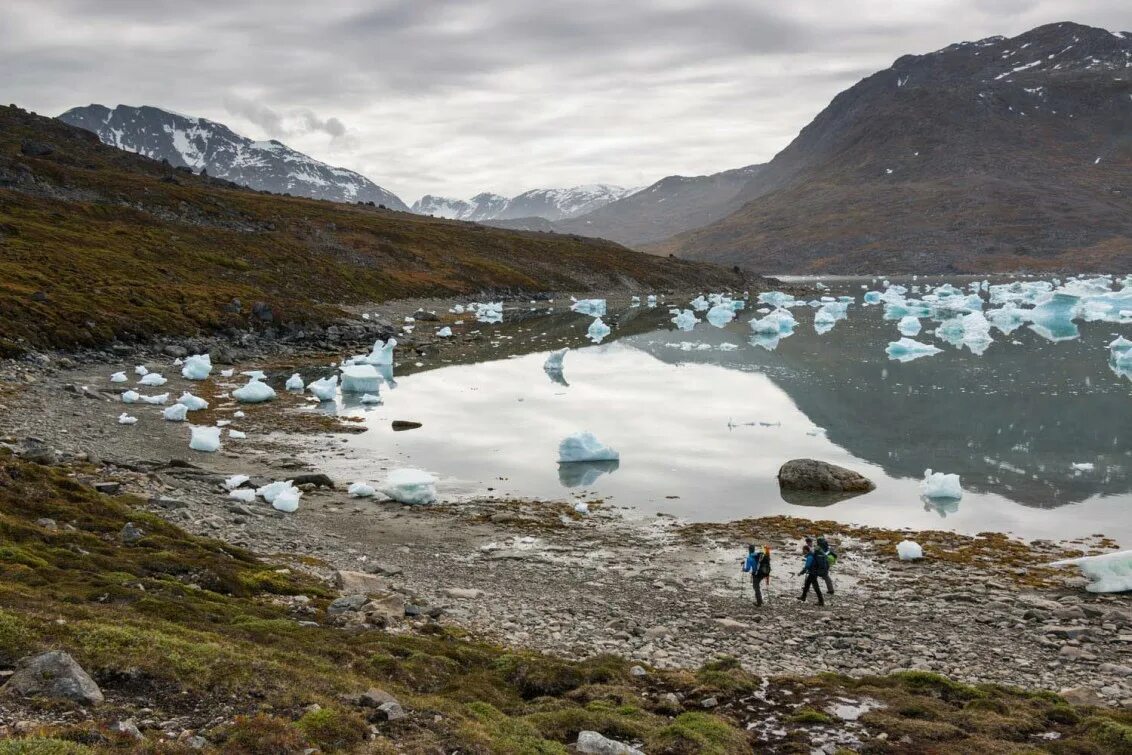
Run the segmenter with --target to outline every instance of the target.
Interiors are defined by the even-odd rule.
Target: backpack
[[[828,552],[819,549],[815,549],[812,554],[812,561],[810,571],[814,576],[824,576],[828,575],[830,565]]]
[[[837,556],[832,550],[828,552],[828,563],[831,568],[837,563]]]
[[[757,569],[757,576],[762,577],[768,577],[771,573],[771,568],[770,555],[765,553],[761,557]]]

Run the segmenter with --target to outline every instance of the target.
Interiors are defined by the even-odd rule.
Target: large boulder
[[[364,594],[379,594],[388,592],[389,588],[388,582],[378,575],[353,571],[338,571],[336,575],[336,585],[341,593],[345,595]]]
[[[784,490],[829,492],[857,494],[872,491],[876,487],[874,483],[862,475],[852,470],[825,462],[812,459],[794,459],[783,464],[778,473],[779,486]]]
[[[606,737],[595,731],[580,731],[575,747],[576,752],[597,755],[645,755],[642,751]]]
[[[96,705],[104,701],[103,693],[93,680],[68,653],[56,650],[21,659],[17,664],[17,669],[2,689],[5,693],[28,697],[40,697],[64,699],[86,705]]]

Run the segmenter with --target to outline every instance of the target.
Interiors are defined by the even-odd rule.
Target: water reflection
[[[561,485],[568,488],[579,487],[588,487],[594,485],[603,474],[611,474],[619,468],[619,461],[612,460],[610,461],[599,461],[559,463],[558,468],[558,475]]]

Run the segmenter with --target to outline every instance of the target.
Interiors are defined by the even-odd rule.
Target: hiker
[[[804,603],[812,586],[819,606],[824,606],[824,598],[818,583],[819,578],[828,575],[829,564],[827,552],[819,548],[812,548],[805,558],[803,569],[799,572],[799,576],[806,575],[802,595],[797,598]]]
[[[756,600],[756,606],[761,607],[763,603],[761,588],[761,581],[766,580],[768,584],[771,571],[770,552],[769,546],[764,546],[762,552],[757,552],[754,544],[749,544],[748,549],[748,554],[744,563],[743,572],[750,572]]]
[[[835,591],[829,572],[836,563],[837,557],[824,536],[819,536],[816,541],[816,547],[822,550],[826,553],[828,564],[826,572],[822,578],[826,586],[828,595],[833,595]]]
[[[807,536],[804,540],[804,544],[802,548],[802,555],[805,557],[809,555],[812,551],[814,542],[813,537]]]

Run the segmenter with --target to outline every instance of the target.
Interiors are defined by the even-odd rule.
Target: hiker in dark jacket
[[[828,574],[828,554],[820,549],[815,548],[806,556],[803,568],[798,575],[806,575],[802,594],[798,599],[805,602],[812,586],[817,597],[818,606],[823,606],[825,602],[823,595],[818,583],[819,578]]]
[[[743,571],[750,573],[755,594],[756,606],[762,606],[763,602],[761,587],[762,581],[766,580],[768,584],[771,571],[769,547],[765,546],[762,552],[758,552],[752,543],[748,548],[748,554],[744,562]]]
[[[816,541],[816,547],[826,553],[828,563],[828,567],[825,574],[822,578],[826,586],[828,595],[833,595],[835,591],[830,575],[830,571],[836,562],[837,557],[824,536],[819,536]]]

